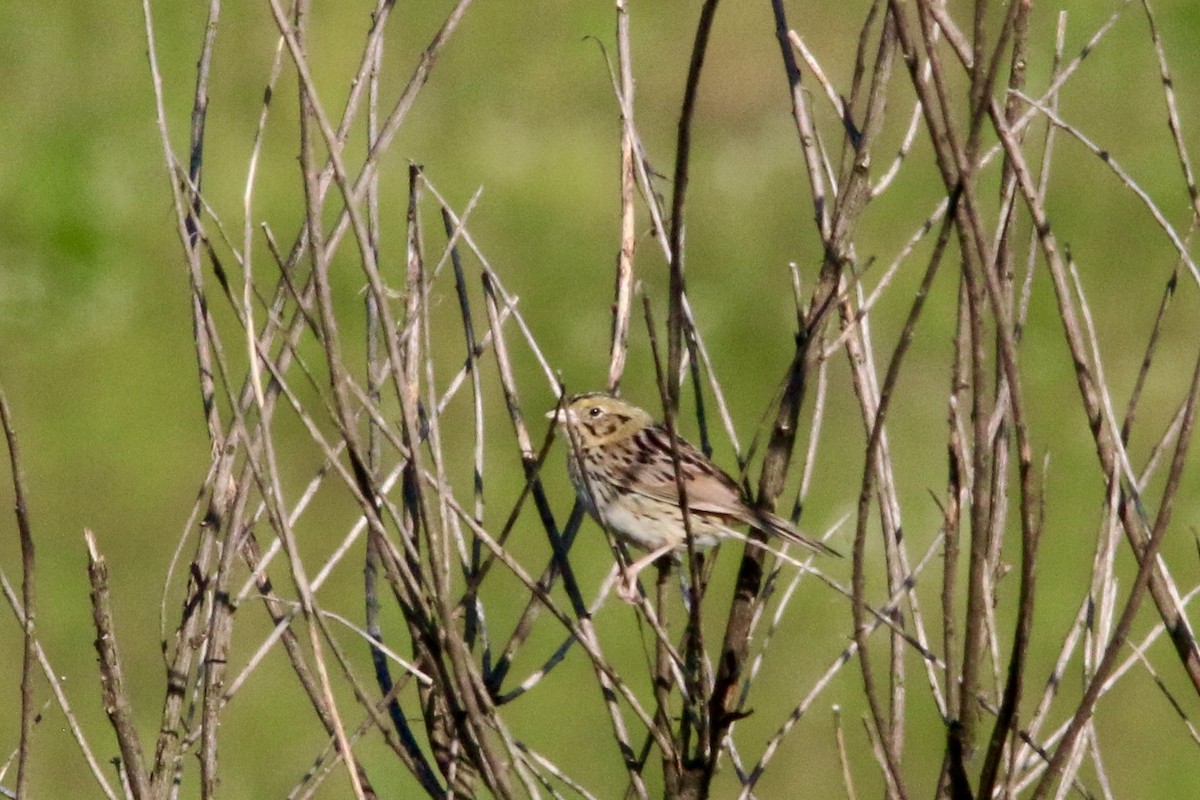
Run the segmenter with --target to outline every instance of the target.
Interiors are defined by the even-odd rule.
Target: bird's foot
[[[624,573],[619,577],[616,590],[618,597],[627,604],[635,604],[639,602],[640,596],[636,573]]]

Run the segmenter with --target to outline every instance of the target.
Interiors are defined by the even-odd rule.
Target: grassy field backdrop
[[[1,5],[0,163],[0,379],[15,415],[38,554],[38,635],[100,754],[116,753],[98,699],[82,530],[93,529],[110,562],[115,608],[139,726],[152,737],[164,680],[157,635],[163,576],[210,459],[196,380],[187,282],[155,119],[140,5],[103,2]],[[468,12],[384,162],[382,213],[394,229],[383,267],[402,273],[406,159],[422,164],[433,184],[460,209],[483,187],[470,228],[572,390],[603,388],[607,367],[614,262],[618,243],[619,118],[601,46],[613,50],[613,9],[606,3],[502,3],[479,0]],[[720,8],[697,109],[687,239],[688,291],[743,440],[748,439],[788,363],[795,320],[789,261],[811,280],[821,256],[770,12],[766,2]],[[1022,354],[1036,462],[1049,457],[1040,592],[1030,675],[1042,680],[1088,583],[1087,563],[1105,498],[1046,274],[1038,272]],[[1097,324],[1108,384],[1123,408],[1176,253],[1143,206],[1092,154],[1062,135],[1048,205],[1059,238],[1071,246]],[[1182,232],[1191,211],[1165,120],[1159,75],[1141,10],[1135,2],[1124,13],[1062,96],[1061,114],[1122,164]],[[956,281],[946,268],[936,285],[889,423],[910,540],[920,552],[937,531],[945,472],[944,430]],[[222,11],[209,112],[204,189],[212,207],[228,210],[236,231],[245,170],[276,33],[265,3],[242,3]],[[1175,711],[1147,673],[1134,670],[1098,707],[1100,729],[1115,797],[1185,797],[1200,792],[1200,755]],[[633,3],[633,37],[639,126],[654,167],[668,175],[697,4]],[[291,736],[254,733],[290,729],[287,705],[249,692],[231,707],[221,765],[224,797],[278,797],[289,791],[324,742],[309,726]],[[805,528],[820,531],[855,506],[862,467],[863,425],[849,392],[845,357],[834,358],[825,444],[805,513]],[[850,736],[862,741],[857,671],[847,669],[826,702],[785,743],[784,766],[762,783],[759,797],[832,796],[840,781],[827,706],[842,702]],[[787,651],[763,677],[762,696],[786,695],[790,669],[821,670],[851,634],[846,602],[811,587],[780,636]],[[1169,423],[1196,356],[1200,290],[1184,272],[1140,413],[1151,431]],[[199,4],[153,3],[158,44],[176,152],[183,153],[205,9]],[[277,90],[255,208],[288,242],[302,220],[295,147],[282,137],[296,114],[296,85],[286,78]],[[368,3],[315,3],[310,46],[328,108],[340,109],[369,19]],[[1200,6],[1176,0],[1156,7],[1189,147],[1200,153]],[[935,181],[900,183],[871,209],[857,242],[858,259],[886,264],[941,197]],[[36,730],[31,797],[96,797],[97,793],[53,706]],[[835,85],[846,83],[862,4],[791,3],[791,23],[826,64]],[[1117,6],[1111,1],[1035,4],[1030,86],[1046,85],[1058,6],[1069,10],[1066,53],[1072,57]],[[587,758],[595,730],[573,728],[516,703],[510,713],[515,730],[556,726],[562,762],[603,797],[616,796],[623,776]],[[1200,519],[1200,475],[1192,455],[1164,551],[1184,588],[1200,582],[1194,539]],[[393,93],[448,8],[446,2],[399,3],[388,43]],[[0,625],[0,761],[17,746],[20,626],[6,609]],[[925,796],[941,764],[942,725],[929,708],[915,708],[929,736],[911,735],[906,762]],[[635,314],[624,394],[649,408],[658,405],[645,331]],[[667,267],[656,244],[642,237],[636,270],[661,322],[666,316]],[[893,341],[919,279],[914,268],[872,316],[878,341]],[[636,665],[642,655],[628,613],[611,602],[598,620],[601,634]],[[594,526],[586,522],[576,558],[582,582],[597,584],[612,562]],[[1193,720],[1200,708],[1165,640],[1148,654]],[[515,365],[529,409],[552,407],[555,398],[532,360],[517,352]],[[21,574],[15,524],[0,521],[0,567],[11,582]],[[322,596],[346,595],[341,611],[355,617],[360,568],[354,560]],[[567,665],[545,690],[565,704],[578,695],[587,665]],[[335,276],[339,308],[361,305],[362,275],[350,268]],[[282,455],[299,486],[320,464],[303,442]],[[547,478],[564,516],[571,500],[557,451]],[[507,499],[521,486],[516,464],[488,490]],[[352,507],[328,509],[307,531],[345,524]],[[930,148],[919,144],[908,169],[930,171]],[[412,787],[398,772],[378,787],[401,796]],[[729,469],[735,464],[729,443],[718,436],[715,456]],[[441,313],[453,313],[453,292],[432,298]],[[769,736],[778,715],[746,721]],[[1153,442],[1133,440],[1130,452],[1143,461]],[[905,119],[912,100],[905,94],[891,112]],[[728,552],[718,572],[728,581],[736,558]],[[829,108],[817,101],[819,123],[832,130]],[[339,777],[320,796],[347,796]],[[260,677],[290,674],[281,660]],[[1140,630],[1158,620],[1147,604]],[[450,478],[468,481],[467,459]],[[888,161],[898,140],[878,151]],[[497,403],[494,425],[508,425]]]

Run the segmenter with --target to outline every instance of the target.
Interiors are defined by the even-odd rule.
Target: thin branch
[[[20,727],[17,764],[16,797],[22,800],[28,796],[30,776],[29,765],[32,743],[32,734],[37,714],[34,702],[33,689],[36,636],[36,553],[23,482],[21,457],[14,422],[5,392],[0,387],[0,423],[3,427],[7,446],[14,497],[14,511],[16,519],[21,557],[22,575],[21,603],[24,613],[22,620],[22,660],[20,690]]]
[[[122,771],[135,800],[151,800],[150,784],[143,760],[143,750],[133,718],[132,708],[126,689],[114,628],[108,590],[108,571],[106,561],[97,549],[94,535],[88,530],[84,534],[88,557],[88,570],[91,586],[93,616],[96,632],[95,646],[98,653],[104,707],[117,738],[122,757]]]

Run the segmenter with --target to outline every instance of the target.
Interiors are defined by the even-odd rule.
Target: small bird
[[[669,434],[664,426],[656,424],[649,413],[606,393],[586,393],[567,398],[562,406],[547,414],[568,436],[567,468],[576,493],[591,515],[623,542],[650,552],[630,565],[617,591],[625,602],[637,601],[637,573],[660,557],[672,551],[686,548],[686,534],[673,464]],[[745,524],[819,552],[837,553],[823,544],[802,535],[788,521],[746,502],[736,481],[691,444],[675,436],[691,528],[697,548],[707,548],[728,537],[743,538],[732,527]]]

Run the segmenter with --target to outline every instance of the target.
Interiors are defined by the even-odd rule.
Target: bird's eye
[[[594,419],[602,415],[603,411],[600,407],[592,407],[588,412],[589,416]]]

